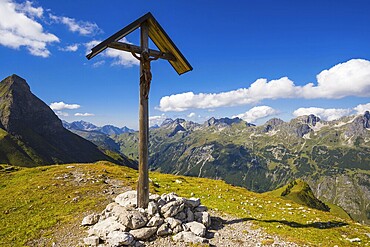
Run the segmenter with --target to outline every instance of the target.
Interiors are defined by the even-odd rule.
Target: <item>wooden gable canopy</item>
[[[140,27],[142,23],[147,22],[148,27],[149,31],[149,36],[153,42],[159,49],[161,51],[157,51],[149,49],[149,54],[155,56],[168,60],[169,62],[179,75],[187,72],[193,69],[189,63],[154,17],[150,12],[144,15],[138,19],[117,32],[93,48],[91,52],[86,56],[89,60],[107,48],[113,48],[125,51],[135,52],[136,53],[141,54],[142,50],[141,47],[127,44],[118,41],[135,30]]]

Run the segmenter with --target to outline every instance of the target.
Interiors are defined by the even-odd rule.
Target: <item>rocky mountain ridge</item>
[[[64,127],[65,128],[71,131],[80,131],[99,132],[108,135],[117,135],[125,133],[131,133],[136,131],[125,126],[121,128],[111,125],[105,125],[101,127],[99,127],[91,123],[82,120],[69,123],[63,120],[62,122]]]

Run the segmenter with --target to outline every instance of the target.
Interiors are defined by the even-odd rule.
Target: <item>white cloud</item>
[[[10,0],[0,0],[0,45],[15,49],[18,49],[23,46],[33,55],[37,56],[46,57],[50,56],[50,52],[47,48],[47,45],[54,42],[59,42],[59,38],[53,34],[45,32],[42,25],[32,18],[37,17],[41,17],[43,13],[43,9],[40,7],[36,8],[32,7],[32,3],[28,1],[22,4],[17,4]]]
[[[149,124],[150,126],[159,125],[168,117],[164,114],[161,115],[151,116],[149,118]]]
[[[73,18],[61,16],[57,16],[52,14],[49,14],[50,19],[56,22],[57,23],[61,23],[67,26],[68,28],[71,32],[75,32],[85,36],[89,35],[93,35],[101,32],[101,30],[98,26],[97,24],[86,21],[77,21]]]
[[[89,113],[75,113],[74,116],[86,117],[95,116],[95,114]]]
[[[70,45],[63,48],[60,48],[61,51],[72,52],[74,52],[78,50],[79,45],[77,44],[72,44],[74,45]]]
[[[16,9],[17,10],[28,15],[32,17],[36,17],[41,18],[43,14],[43,8],[41,7],[33,7],[31,1],[27,1],[19,4],[15,3]]]
[[[125,67],[131,67],[135,65],[139,65],[139,61],[134,57],[133,57],[131,53],[114,49],[109,48],[100,54],[104,57],[114,58],[113,59],[112,65],[121,65]],[[97,40],[93,40],[85,44],[87,54],[90,53],[92,48],[101,42]],[[127,43],[129,43],[126,38],[124,38],[120,41]]]
[[[53,110],[57,110],[70,109],[76,109],[80,108],[80,105],[76,104],[69,104],[62,102],[54,102],[50,104],[50,108]]]
[[[359,104],[358,106],[354,107],[354,111],[355,110],[357,114],[364,114],[366,110],[367,111],[370,111],[370,103],[366,103],[368,104]]]
[[[191,113],[187,115],[187,117],[192,118],[196,116],[197,115],[193,112],[191,112]]]
[[[54,112],[57,113],[55,114],[61,117],[68,117],[69,115],[67,112],[59,111]]]
[[[106,63],[104,62],[106,61],[102,60],[97,62],[96,62],[92,64],[92,67],[96,68],[101,66]]]
[[[294,111],[293,114],[295,117],[313,114],[319,117],[323,120],[331,121],[334,120],[338,119],[344,116],[350,115],[352,111],[352,109],[351,109],[332,108],[328,109],[315,107],[311,107],[307,108],[300,108]]]
[[[256,106],[258,107],[254,107],[247,111],[247,112],[233,116],[233,118],[237,117],[242,119],[248,122],[254,122],[259,119],[274,115],[278,113],[278,111],[271,107],[267,106]]]
[[[298,86],[286,76],[276,80],[259,79],[252,83],[249,88],[242,88],[226,92],[216,93],[202,93],[196,94],[189,92],[162,97],[158,109],[165,112],[170,111],[183,111],[194,108],[200,108],[200,109],[253,104],[257,103],[265,99],[294,98],[304,98],[309,99],[318,98],[335,99],[349,96],[370,97],[370,62],[362,59],[353,59],[343,63],[339,64],[327,70],[320,72],[317,76],[317,85],[310,83],[303,86]]]

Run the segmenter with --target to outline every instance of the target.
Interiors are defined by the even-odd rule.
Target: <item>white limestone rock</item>
[[[95,236],[90,236],[88,237],[83,239],[84,243],[84,244],[89,246],[94,247],[98,246],[99,242],[99,237]]]
[[[163,224],[158,228],[157,233],[158,236],[164,236],[172,234],[172,229],[171,231],[170,225],[169,223],[165,223]]]
[[[126,232],[114,231],[108,234],[106,241],[109,245],[111,247],[118,247],[124,245],[129,245],[134,242],[134,238],[130,233]]]
[[[185,224],[190,230],[192,232],[196,235],[202,237],[204,237],[206,233],[206,227],[202,224],[198,222],[192,221],[194,222],[190,222]]]
[[[162,223],[163,225],[164,220],[158,215],[156,215],[152,217],[147,224],[148,227],[157,226],[161,225]]]
[[[151,237],[151,236],[157,232],[157,227],[143,227],[143,228],[132,230],[129,233],[133,235],[135,239],[140,240],[146,240]]]
[[[94,214],[91,214],[85,217],[84,218],[82,221],[81,225],[83,226],[87,226],[96,224],[99,220],[100,216],[99,214],[92,213]]]
[[[128,191],[118,195],[115,199],[115,202],[124,207],[128,207],[129,206],[135,208],[137,205],[137,192],[133,190],[132,191]]]
[[[102,221],[101,221],[96,224],[91,228],[88,231],[89,236],[95,235],[96,236],[103,240],[106,240],[107,235],[111,232],[116,231],[121,231],[123,232],[127,230],[127,228],[123,225],[119,223],[116,221],[116,217],[110,217],[106,219]]]

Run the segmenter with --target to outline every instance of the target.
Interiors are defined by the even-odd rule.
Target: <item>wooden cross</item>
[[[149,123],[148,102],[150,87],[152,77],[150,64],[151,60],[162,59],[168,60],[177,73],[180,75],[192,70],[191,66],[169,37],[150,12],[149,12],[111,36],[93,48],[91,52],[86,56],[89,60],[106,49],[111,48],[129,52],[140,61],[140,78],[139,113],[139,176],[137,188],[137,205],[141,208],[147,208],[149,201],[149,185],[148,162]],[[140,46],[125,43],[118,41],[140,27]],[[149,37],[160,51],[149,49]]]

